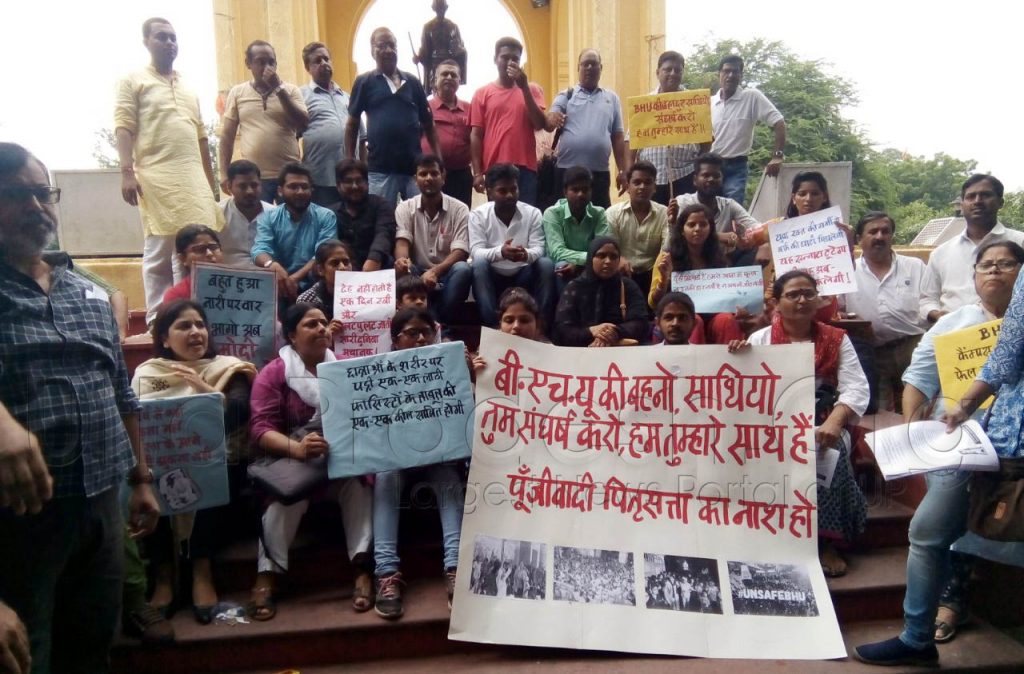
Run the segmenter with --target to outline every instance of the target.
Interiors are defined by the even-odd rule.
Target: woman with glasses
[[[804,270],[792,270],[775,279],[772,290],[778,304],[770,325],[755,332],[746,340],[730,341],[729,350],[734,352],[750,345],[809,343],[813,345],[816,398],[816,453],[837,449],[839,455],[829,487],[819,486],[817,503],[821,565],[826,576],[835,577],[845,574],[847,565],[835,546],[835,542],[849,542],[863,530],[867,517],[866,501],[855,480],[849,458],[850,437],[845,428],[865,413],[869,400],[869,386],[851,341],[844,331],[815,320],[820,300],[815,279]]]
[[[251,399],[252,415],[250,427],[251,443],[269,456],[292,459],[297,464],[325,457],[329,449],[322,432],[320,390],[316,373],[317,364],[336,360],[331,348],[328,321],[322,310],[310,304],[297,303],[285,312],[282,328],[288,344],[279,351],[280,357],[268,363],[256,378]],[[262,532],[258,555],[258,573],[248,609],[249,615],[256,620],[269,620],[276,616],[278,578],[288,570],[288,553],[309,503],[308,497],[287,505],[272,499],[262,516]],[[372,578],[369,572],[373,489],[359,477],[327,481],[325,468],[322,483],[317,492],[325,492],[340,504],[349,557],[356,573],[352,605],[356,612],[368,611],[372,605]]]
[[[178,259],[183,269],[183,277],[181,281],[167,290],[163,297],[162,304],[166,305],[172,301],[180,299],[188,299],[192,298],[191,283],[191,274],[192,266],[197,262],[206,262],[214,264],[223,264],[223,256],[219,236],[215,231],[205,225],[187,225],[177,232],[175,239],[175,247]]]
[[[903,414],[906,422],[927,418],[931,406],[931,418],[944,419],[952,429],[972,416],[980,421],[985,411],[977,409],[990,395],[997,394],[986,431],[1000,457],[1024,456],[1021,433],[1024,422],[1024,338],[1024,276],[1019,273],[1024,260],[1024,248],[1011,241],[994,241],[979,248],[974,261],[974,284],[979,300],[940,317],[921,340],[904,375]],[[874,664],[930,664],[939,658],[933,642],[951,641],[968,605],[967,589],[970,567],[965,575],[953,561],[950,546],[957,541],[957,552],[980,554],[1004,563],[1024,566],[1024,543],[994,543],[967,533],[969,472],[949,470],[926,473],[928,491],[916,510],[909,528],[910,551],[908,558],[903,631],[898,637],[856,648],[856,658]],[[935,355],[935,337],[1002,318],[1003,322],[998,341],[977,379],[959,401],[946,410]]]
[[[458,464],[449,462],[409,469],[384,471],[376,474],[373,501],[374,562],[377,587],[375,606],[377,614],[386,619],[397,619],[404,613],[402,591],[405,584],[400,568],[400,558],[398,554],[398,540],[402,487],[411,475],[420,474],[434,492],[441,522],[443,555],[443,573],[446,583],[448,608],[451,609],[457,571],[464,499],[464,487]],[[428,346],[435,343],[437,335],[435,323],[429,311],[423,308],[400,309],[392,320],[391,333],[395,351]]]

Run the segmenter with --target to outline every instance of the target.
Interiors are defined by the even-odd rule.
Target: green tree
[[[1020,230],[1024,230],[1024,191],[1004,193],[1004,205],[1000,212],[1000,220],[1007,226]]]
[[[959,193],[962,183],[976,170],[977,162],[973,160],[960,160],[944,153],[937,153],[930,159],[920,156],[911,156],[893,149],[887,149],[880,152],[877,160],[885,164],[897,187],[899,202],[904,205],[919,201],[936,211],[943,213],[952,212],[951,203]]]
[[[853,181],[851,199],[851,214],[846,214],[851,221],[867,210],[882,209],[897,202],[897,191],[891,176],[873,163],[875,155],[866,137],[853,121],[843,116],[841,108],[857,103],[856,89],[849,81],[828,71],[828,64],[818,60],[801,59],[781,42],[758,39],[746,42],[728,39],[696,46],[687,62],[685,82],[689,88],[718,88],[717,70],[720,59],[728,54],[739,54],[745,61],[743,86],[757,88],[775,104],[785,117],[787,126],[786,159],[797,162],[820,162],[849,161],[853,163]],[[750,154],[751,176],[759,176],[769,159],[772,146],[771,130],[762,125],[757,125],[753,150]],[[756,188],[757,180],[751,180],[748,186],[748,199]]]
[[[906,204],[901,204],[886,210],[897,225],[893,243],[900,244],[909,244],[929,221],[936,218],[952,215],[952,210],[947,208],[940,211],[932,208],[924,201],[919,200]]]

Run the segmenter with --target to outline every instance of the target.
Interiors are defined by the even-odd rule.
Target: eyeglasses
[[[205,255],[212,252],[220,251],[222,248],[221,244],[217,243],[210,243],[206,244],[195,244],[188,247],[188,252],[199,255]]]
[[[21,186],[16,185],[0,187],[0,198],[15,202],[22,203],[26,202],[33,197],[41,204],[48,205],[57,204],[60,199],[61,189],[48,186]]]
[[[1003,260],[979,262],[974,265],[974,270],[979,273],[991,273],[998,268],[998,272],[1007,273],[1011,272],[1021,265],[1016,260]]]
[[[367,184],[367,180],[361,177],[353,179],[344,178],[339,181],[339,185],[350,186],[357,186]]]
[[[436,333],[433,328],[406,328],[399,332],[399,335],[407,337],[411,339],[419,339],[420,337],[429,338],[433,337]]]
[[[783,293],[782,297],[789,301],[795,302],[802,298],[809,301],[817,298],[819,294],[817,290],[811,289],[804,289],[800,290],[794,290]]]

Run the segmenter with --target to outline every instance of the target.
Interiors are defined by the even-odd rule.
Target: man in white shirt
[[[754,129],[758,120],[772,127],[774,134],[774,144],[772,158],[764,169],[769,176],[778,176],[784,155],[786,125],[782,113],[760,92],[753,89],[741,89],[739,85],[742,79],[744,61],[737,55],[727,55],[720,61],[719,72],[720,89],[712,99],[712,124],[714,139],[711,150],[725,159],[724,172],[724,195],[742,204],[744,200],[748,173],[748,155],[752,148]]]
[[[1024,232],[1008,229],[998,221],[998,211],[1003,205],[1004,185],[992,175],[974,174],[964,182],[961,190],[962,212],[967,224],[963,233],[939,246],[931,252],[920,295],[920,314],[932,324],[940,317],[978,299],[974,284],[973,262],[978,247],[993,241],[1012,241],[1024,246]]]
[[[519,170],[514,164],[494,164],[485,174],[485,185],[489,202],[471,211],[469,219],[469,232],[473,277],[473,292],[483,325],[498,328],[497,298],[508,287],[521,287],[527,289],[537,300],[545,317],[552,317],[554,301],[554,263],[544,255],[545,241],[541,212],[537,208],[518,200],[519,194],[518,186]]]
[[[227,173],[228,190],[232,196],[221,203],[226,224],[220,235],[224,265],[240,268],[253,268],[251,253],[256,233],[256,218],[265,210],[272,208],[272,204],[261,201],[262,184],[260,170],[256,164],[247,160],[236,160],[229,165]]]
[[[896,254],[891,247],[896,224],[888,214],[876,211],[867,213],[856,223],[855,232],[862,254],[855,264],[855,276],[858,292],[846,295],[846,303],[848,312],[871,322],[874,338],[874,359],[878,382],[879,409],[893,410],[900,413],[902,396],[902,375],[909,365],[914,351],[927,326],[919,313],[919,296],[926,265],[919,259]]]

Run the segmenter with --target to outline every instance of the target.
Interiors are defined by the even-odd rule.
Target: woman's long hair
[[[786,215],[787,218],[798,217],[799,214],[792,198],[796,193],[803,182],[815,182],[825,195],[825,200],[821,208],[821,210],[831,207],[827,181],[823,174],[817,171],[805,171],[797,174],[793,179],[791,189],[791,199],[787,208]]]
[[[709,232],[707,238],[701,248],[700,254],[705,267],[714,268],[726,266],[725,259],[718,239],[713,217],[710,210],[702,204],[696,203],[683,208],[670,232],[669,251],[672,262],[672,271],[677,272],[688,271],[694,268],[694,261],[690,259],[690,251],[683,232],[683,228],[689,216],[695,213],[704,213],[709,225]]]

